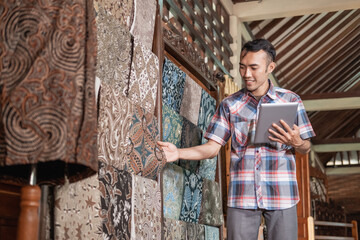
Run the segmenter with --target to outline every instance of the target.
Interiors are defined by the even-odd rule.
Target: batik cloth
[[[202,131],[206,131],[208,126],[209,125],[214,114],[216,109],[216,101],[212,96],[211,98],[210,94],[203,89],[202,88],[201,99],[200,108],[198,122],[198,126]]]
[[[163,229],[164,236],[164,240],[182,240],[186,239],[186,232],[187,224],[186,222],[173,219],[165,217],[163,223],[164,221],[164,231]]]
[[[119,27],[121,27],[129,31],[133,23],[134,19],[134,0],[120,0],[122,1],[114,0],[94,0],[94,6],[97,13],[99,9],[97,8],[102,7],[111,15],[117,20]]]
[[[127,149],[127,162],[125,168],[128,171],[136,175],[139,175],[148,178],[153,179],[157,179],[158,176],[166,162],[165,154],[156,141],[159,141],[159,135],[157,121],[153,114],[146,112],[143,108],[138,105],[134,105],[134,113],[130,129],[129,138],[130,143]]]
[[[130,98],[132,102],[141,105],[148,112],[154,114],[157,94],[157,90],[159,78],[159,62],[157,57],[151,50],[146,48],[140,41],[136,36],[134,40],[133,50],[133,54],[131,68],[128,97]]]
[[[189,240],[204,240],[205,238],[205,230],[204,225],[193,223],[187,223],[187,228],[186,239]]]
[[[197,223],[199,219],[202,197],[202,192],[203,180],[200,176],[185,169],[183,169],[184,175],[184,188],[182,204],[180,215],[179,219],[183,221]]]
[[[204,136],[205,138],[213,140],[224,146],[231,136],[231,150],[230,179],[228,199],[228,206],[231,207],[251,209],[263,208],[269,210],[276,210],[289,208],[297,204],[299,200],[299,195],[296,174],[296,165],[294,153],[294,149],[290,146],[283,145],[279,143],[273,143],[261,144],[254,146],[251,142],[252,130],[257,127],[252,124],[257,121],[257,111],[259,104],[264,103],[272,103],[299,102],[295,124],[299,127],[301,139],[307,139],[313,137],[315,134],[308,118],[303,104],[299,96],[288,90],[276,87],[268,79],[269,87],[268,92],[262,97],[260,102],[249,92],[245,88],[224,99],[220,104]]]
[[[191,78],[190,76],[186,75],[186,77],[183,95],[181,104],[180,109],[180,115],[181,115],[187,119],[192,123],[196,125],[198,124],[199,113],[200,107],[200,102],[202,94],[202,87]]]
[[[93,176],[74,183],[66,183],[61,186],[56,186],[54,193],[55,197],[54,220],[54,235],[56,240],[65,239],[65,240],[80,239],[102,239],[101,220],[99,215],[100,211],[100,196],[98,176],[97,174]]]
[[[132,178],[131,174],[123,170],[119,170],[112,166],[104,163],[99,163],[99,188],[101,195],[101,208],[100,215],[102,223],[102,235],[103,239],[120,239],[129,240],[131,232],[131,208],[132,186]]]
[[[133,175],[132,200],[132,216],[131,239],[135,240],[144,239],[161,239],[161,196],[160,187],[156,181],[149,179],[144,178],[139,176]]]
[[[105,83],[120,92],[125,94],[128,87],[130,75],[131,54],[132,48],[131,35],[129,31],[119,25],[117,19],[110,15],[101,7],[99,7],[97,18],[97,30],[98,50],[97,67],[96,76],[100,78],[102,83]]]
[[[130,145],[130,128],[134,113],[134,107],[130,100],[122,94],[120,89],[106,83],[102,83],[99,96],[98,138],[98,157],[99,161],[109,164],[119,169],[124,169],[128,158],[126,150]]]
[[[154,32],[155,22],[156,11],[157,1],[155,0],[134,0],[134,9],[135,7],[134,16],[134,21],[130,31],[133,35],[139,39],[146,48],[150,50],[152,49]]]
[[[163,67],[162,82],[162,96],[163,102],[174,110],[178,113],[180,113],[180,108],[184,89],[185,83],[185,78],[186,74],[172,62],[169,59],[165,58],[165,62]]]
[[[162,119],[163,137],[163,141],[173,143],[176,147],[180,148],[182,146],[180,145],[181,139],[182,128],[183,122],[183,118],[170,107],[165,104],[163,104],[162,111]]]
[[[20,1],[1,1],[0,34],[1,43],[0,70],[0,87],[1,91],[0,110],[0,178],[28,184],[30,169],[32,164],[37,163],[37,183],[63,183],[65,171],[70,183],[89,176],[97,172],[97,119],[94,86],[95,82],[96,44],[96,31],[94,19],[94,13],[92,1],[88,0]]]
[[[163,185],[162,183],[163,191],[163,205],[164,217],[178,220],[180,215],[182,200],[183,200],[184,182],[184,176],[182,168],[172,163],[167,163],[163,171]]]
[[[215,180],[217,165],[217,156],[213,157],[215,158],[201,160],[199,166],[198,170],[198,174],[202,177],[211,180]],[[208,141],[206,139],[202,137],[202,144],[204,144]]]
[[[199,218],[199,223],[212,226],[219,226],[223,225],[224,220],[223,219],[222,202],[221,195],[221,190],[219,185],[217,182],[206,179],[204,179],[203,182],[202,196],[201,207]]]
[[[181,138],[181,145],[180,143],[181,148],[186,148],[201,145],[202,133],[202,131],[195,125],[185,118],[183,118],[183,122]],[[179,166],[180,166],[193,172],[197,172],[200,161],[188,160],[184,160],[180,159],[179,162]]]
[[[220,231],[218,227],[206,226],[205,224],[204,228],[205,226],[205,240],[219,240],[220,238]]]

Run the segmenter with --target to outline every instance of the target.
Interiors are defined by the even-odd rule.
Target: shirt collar
[[[274,100],[275,99],[276,99],[275,87],[274,86],[270,79],[268,79],[269,85],[270,85],[268,90],[266,94],[264,95],[266,95],[270,98]],[[245,87],[245,93],[247,93],[243,96],[246,97],[250,97],[254,98],[254,97],[251,92],[249,92]]]

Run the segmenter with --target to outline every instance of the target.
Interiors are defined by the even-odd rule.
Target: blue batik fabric
[[[169,59],[165,58],[165,62],[163,67],[162,84],[162,97],[165,104],[166,104],[178,113],[180,113],[180,108],[185,84],[185,80],[186,74],[172,62]]]
[[[178,220],[180,216],[181,207],[183,198],[184,184],[184,174],[182,168],[172,163],[167,163],[163,171],[163,205],[164,217]]]
[[[220,235],[219,229],[218,227],[214,227],[205,225],[205,240],[219,240],[220,238],[219,233]]]
[[[163,137],[163,141],[173,143],[177,148],[181,147],[180,140],[181,142],[181,137],[183,121],[183,118],[170,107],[165,104],[163,104],[162,113],[162,119]]]
[[[179,219],[188,222],[197,223],[199,219],[202,198],[203,180],[200,175],[191,172],[183,168],[184,176],[184,190],[182,204],[181,211]]]
[[[203,89],[202,90],[200,106],[198,122],[198,126],[201,130],[206,131],[211,121],[216,109],[216,100],[212,97]]]
[[[183,148],[187,148],[200,145],[201,144],[202,132],[198,127],[185,118],[183,118],[182,132],[181,137],[181,143],[180,147]],[[179,162],[179,166],[183,167],[184,168],[193,172],[197,172],[200,161],[188,160],[184,160],[180,159]]]
[[[215,158],[201,160],[200,163],[198,171],[198,174],[202,177],[211,180],[215,180],[216,171],[217,163],[217,156],[213,157]],[[209,141],[202,137],[202,144],[204,144]]]

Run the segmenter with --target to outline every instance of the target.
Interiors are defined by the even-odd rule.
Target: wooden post
[[[307,220],[308,236],[308,240],[314,240],[315,238],[314,222],[314,220],[312,216],[309,216]]]
[[[351,222],[353,226],[352,229],[352,236],[354,239],[355,240],[359,240],[358,231],[357,225],[357,221],[354,220]]]
[[[21,209],[17,233],[17,240],[38,240],[38,232],[39,226],[38,228],[39,220],[38,210],[40,203],[41,191],[39,186],[33,185],[24,186],[21,190],[21,200],[20,207]]]

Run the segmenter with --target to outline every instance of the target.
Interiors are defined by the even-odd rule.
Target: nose
[[[244,73],[243,77],[247,78],[251,77],[251,72],[249,68],[247,66],[244,70]]]

